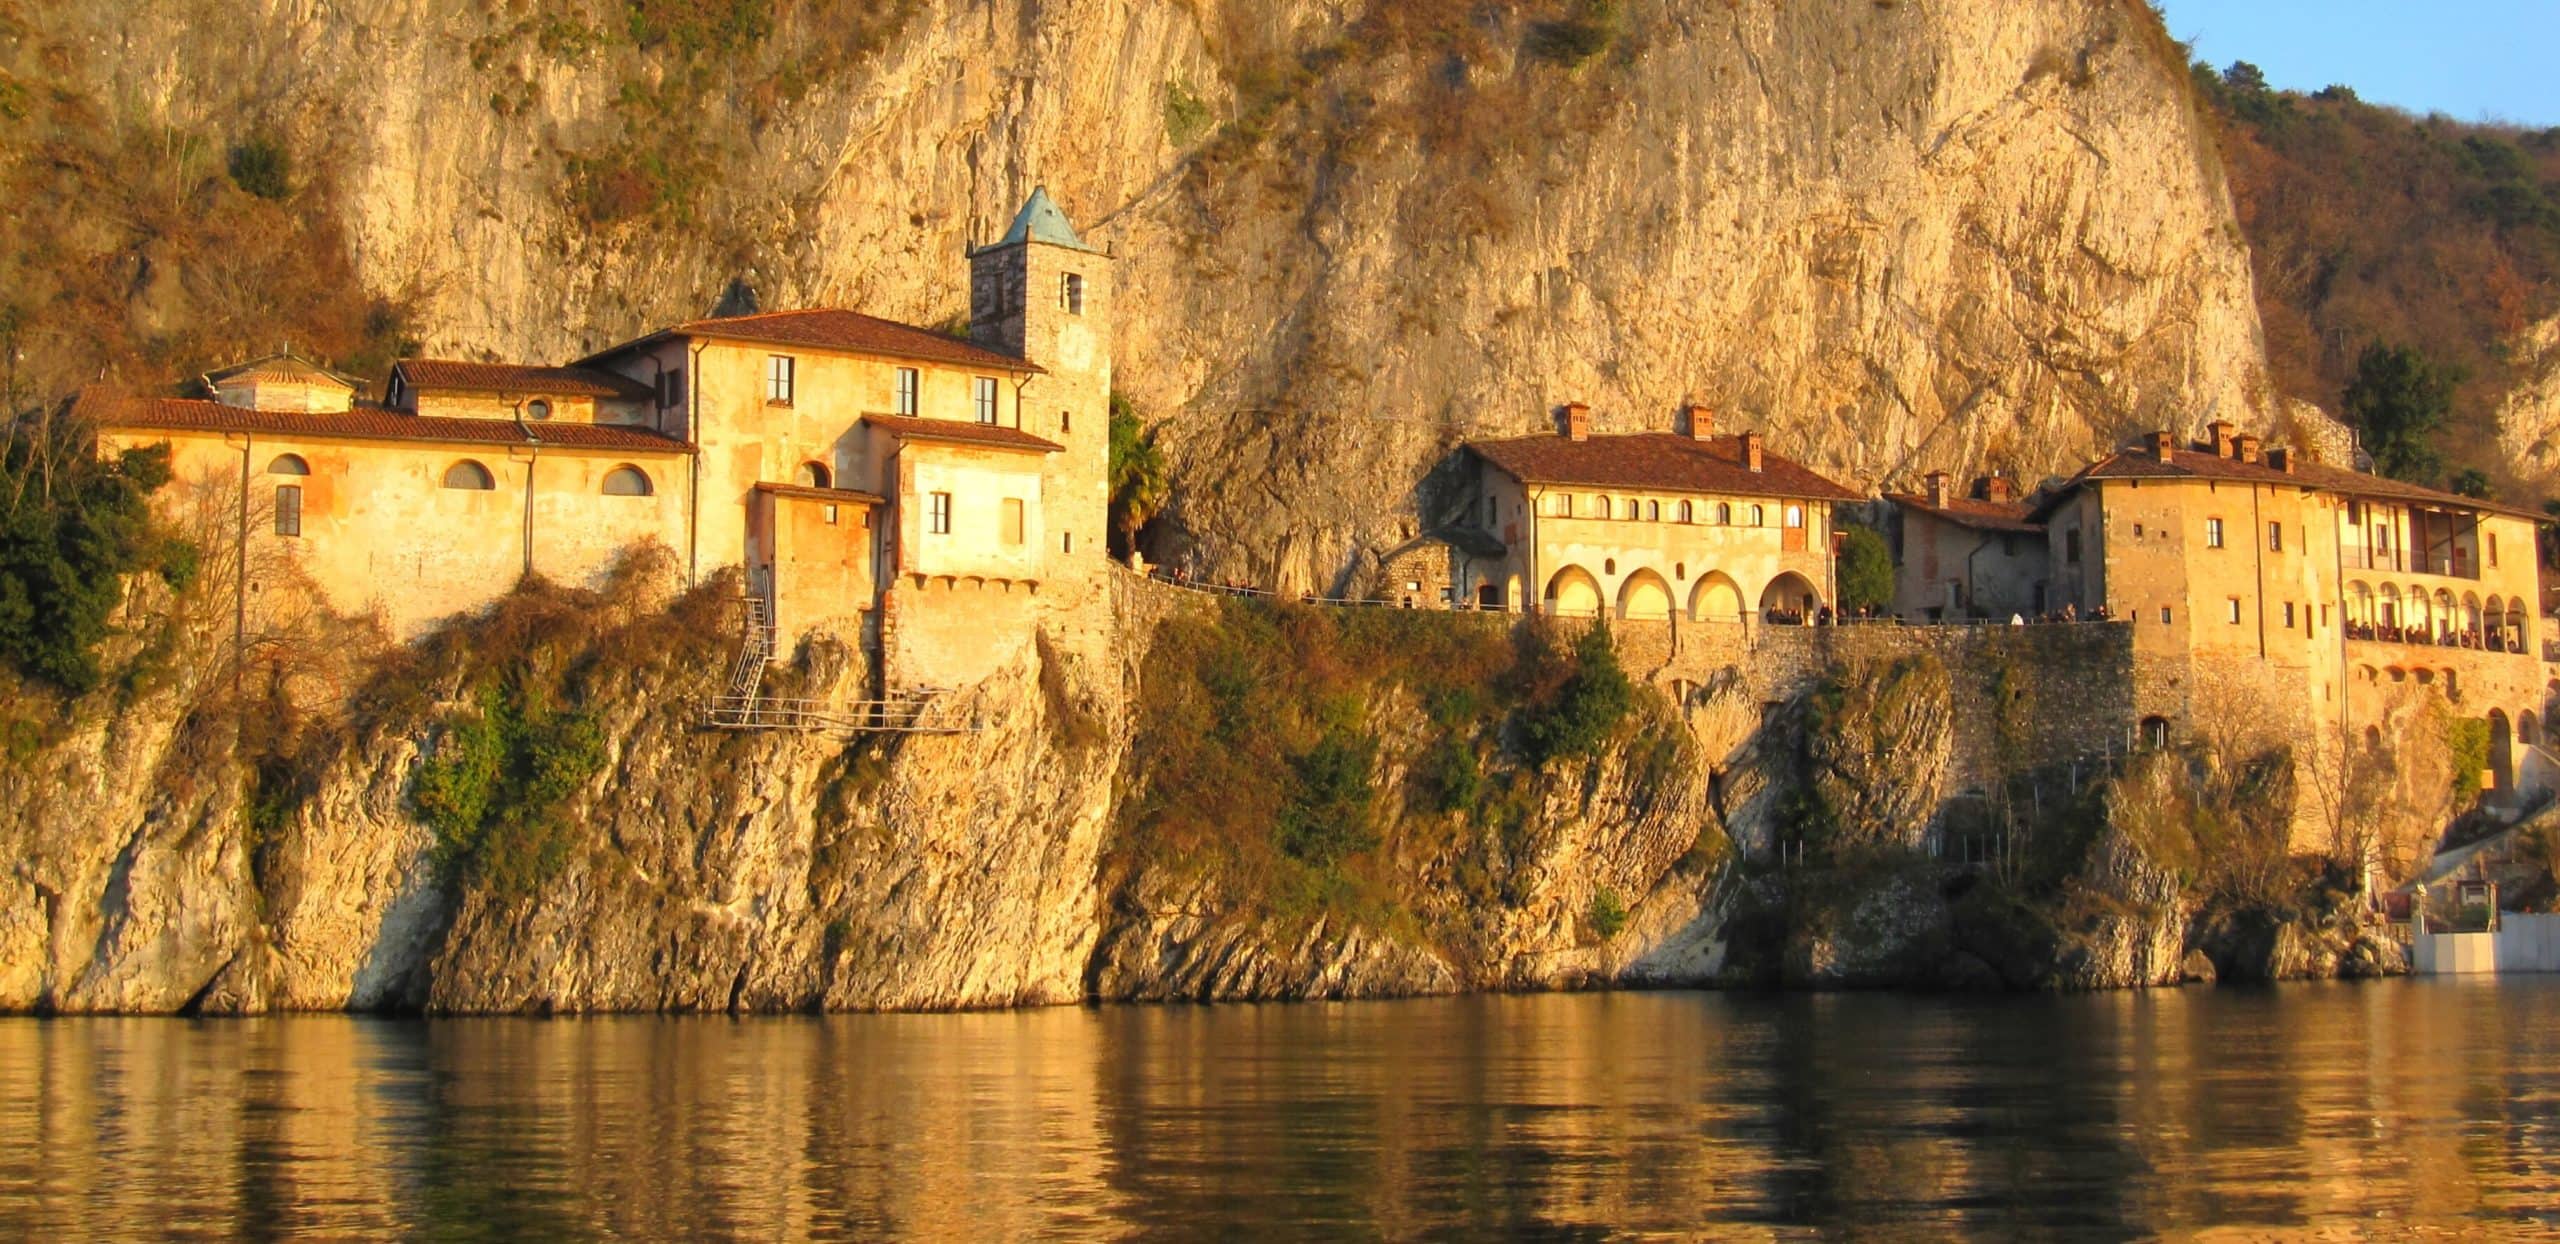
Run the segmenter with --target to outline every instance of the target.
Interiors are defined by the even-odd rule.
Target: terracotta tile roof
[[[206,400],[125,396],[93,387],[82,392],[74,407],[76,415],[110,429],[263,433],[309,439],[385,440],[498,445],[536,445],[658,453],[691,452],[690,443],[644,428],[578,423],[520,424],[511,420],[419,416],[368,406],[341,412],[260,411]]]
[[[362,383],[286,350],[206,373],[203,379],[215,383],[236,379],[271,379],[308,382],[324,382],[354,390],[362,388]]]
[[[1999,503],[1970,498],[1951,498],[1942,506],[1931,503],[1927,496],[1902,493],[1885,493],[1885,499],[1899,505],[1957,525],[1980,530],[2021,533],[2038,533],[2044,528],[2030,518],[2034,507],[2025,502]]]
[[[996,425],[895,415],[866,414],[861,417],[864,424],[905,439],[939,441],[1046,453],[1061,452],[1064,446],[1018,429]]]
[[[1467,443],[1469,449],[1525,483],[1616,487],[1747,496],[1787,497],[1848,502],[1864,501],[1864,496],[1763,448],[1761,472],[1746,468],[1738,435],[1701,442],[1669,431],[1592,436],[1583,442],[1552,434]]]
[[[506,363],[485,363],[423,359],[403,359],[394,368],[415,390],[487,393],[526,393],[645,400],[655,397],[653,389],[643,381],[595,369]]]
[[[878,494],[857,490],[819,487],[773,482],[757,482],[752,490],[778,496],[835,503],[876,507],[887,503],[887,499]]]
[[[2113,479],[2191,478],[2310,488],[2348,497],[2416,502],[2448,508],[2481,511],[2540,521],[2545,517],[2529,509],[2462,496],[2359,471],[2297,459],[2293,472],[2282,471],[2262,461],[2255,463],[2220,456],[2207,449],[2175,449],[2164,463],[2148,450],[2122,450],[2101,458],[2073,477],[2040,507],[2038,518],[2085,481]]]
[[[585,364],[670,337],[699,337],[786,346],[797,346],[895,358],[921,360],[1015,372],[1041,372],[1041,368],[1020,357],[1000,353],[936,332],[837,308],[816,308],[687,321],[581,359]]]

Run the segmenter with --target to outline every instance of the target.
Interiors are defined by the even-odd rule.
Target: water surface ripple
[[[2446,1236],[2560,1231],[2560,977],[1991,999],[1645,994],[1478,998],[1377,1004],[1081,1009],[938,1016],[403,1021],[321,1016],[223,1021],[75,1019],[0,1021],[0,1238],[1059,1238],[1292,1234],[1338,1238],[1488,1235],[1765,1237],[1885,1229],[1894,1234]]]

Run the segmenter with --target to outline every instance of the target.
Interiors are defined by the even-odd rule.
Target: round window
[[[538,399],[529,403],[526,408],[526,413],[528,418],[535,421],[544,421],[551,417],[551,405],[545,400]]]

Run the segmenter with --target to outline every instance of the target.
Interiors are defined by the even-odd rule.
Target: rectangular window
[[[794,400],[796,383],[796,361],[792,356],[774,355],[768,358],[768,385],[767,404],[790,405]]]
[[[2172,611],[2170,606],[2162,606],[2159,610],[2159,619],[2162,624],[2169,624],[2172,619]]]
[[[2242,603],[2240,598],[2227,598],[2227,622],[2236,625],[2242,621]]]
[[[298,485],[281,485],[276,488],[275,502],[274,528],[276,535],[296,537],[301,536],[302,488]]]
[[[1059,430],[1062,436],[1071,433],[1072,425],[1072,412],[1066,411],[1060,411]]]
[[[1001,532],[1003,542],[1008,545],[1019,545],[1024,543],[1024,502],[1017,498],[1006,498],[1002,500],[1001,515]]]
[[[2221,548],[2225,545],[2222,519],[2209,517],[2206,521],[2206,547],[2211,548]]]
[[[2486,559],[2487,565],[2493,568],[2498,566],[2499,562],[2497,538],[2496,533],[2486,533]]]
[[[895,413],[902,416],[916,416],[919,412],[919,374],[917,369],[901,367],[896,370]]]
[[[2081,539],[2079,530],[2075,528],[2065,532],[2065,559],[2067,563],[2077,564],[2081,559]]]
[[[2288,630],[2294,625],[2295,617],[2295,605],[2291,602],[2285,602],[2282,606],[2282,612],[2283,626]]]
[[[951,529],[951,494],[944,492],[933,492],[928,497],[928,531],[934,534],[948,534]]]
[[[823,520],[828,525],[837,525],[839,521],[839,507],[834,504],[825,504],[823,508]]]
[[[685,401],[685,369],[681,366],[667,369],[659,377],[659,404],[662,409],[672,409],[682,406]]]
[[[997,380],[987,377],[977,377],[974,381],[975,422],[984,425],[993,425],[997,423]]]
[[[1084,311],[1084,284],[1082,276],[1076,273],[1065,273],[1061,277],[1060,306],[1071,315],[1081,315]]]
[[[1062,533],[1062,552],[1072,554],[1074,550],[1073,536],[1071,532]]]
[[[2268,549],[2272,552],[2282,552],[2284,548],[2281,523],[2271,521],[2268,525]]]

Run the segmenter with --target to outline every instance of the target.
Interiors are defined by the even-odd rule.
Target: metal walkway
[[[704,711],[704,726],[721,730],[853,733],[964,734],[981,732],[984,724],[947,703],[948,689],[919,686],[895,698],[848,701],[767,697],[761,693],[762,679],[775,647],[774,627],[769,605],[760,595],[744,597],[745,612],[743,642],[723,693],[711,698]]]

